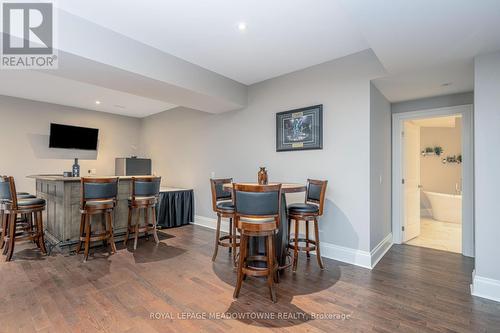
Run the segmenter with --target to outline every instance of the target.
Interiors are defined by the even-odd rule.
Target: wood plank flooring
[[[44,258],[29,244],[18,247],[11,263],[0,262],[0,332],[258,332],[271,330],[281,332],[500,332],[500,304],[470,296],[469,289],[474,260],[454,253],[403,245],[393,247],[372,271],[325,258],[326,271],[319,270],[315,258],[300,257],[297,274],[287,272],[277,287],[278,304],[271,303],[264,280],[249,278],[244,282],[239,299],[233,301],[232,294],[236,276],[232,268],[227,250],[221,248],[215,265],[211,261],[214,231],[198,226],[187,226],[163,231],[161,245],[155,246],[152,240],[141,239],[136,253],[120,246],[117,254],[109,256],[104,249],[96,249],[86,264],[82,263],[82,256],[56,253]],[[214,319],[208,316],[224,316],[224,319]]]

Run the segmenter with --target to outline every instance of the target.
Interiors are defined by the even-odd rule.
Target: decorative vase
[[[260,169],[258,173],[258,184],[261,185],[267,185],[268,183],[268,176],[267,171],[265,167],[260,167]]]
[[[80,177],[80,167],[78,163],[78,158],[75,158],[74,163],[72,167],[72,173],[73,177]]]

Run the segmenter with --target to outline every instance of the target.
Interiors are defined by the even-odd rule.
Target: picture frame
[[[276,152],[303,150],[312,150],[323,149],[323,104],[312,106],[276,113]]]

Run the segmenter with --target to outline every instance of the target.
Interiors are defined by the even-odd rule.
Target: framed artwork
[[[317,105],[288,111],[276,113],[276,152],[285,151],[322,149],[322,125],[322,117],[323,105]]]

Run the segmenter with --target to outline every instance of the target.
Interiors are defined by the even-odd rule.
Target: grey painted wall
[[[390,103],[373,84],[370,84],[370,221],[370,250],[373,250],[391,231],[391,107]]]
[[[85,159],[80,161],[81,169],[81,174],[86,174],[89,168],[95,168],[98,175],[114,175],[114,161],[115,157],[129,156],[133,154],[139,154],[139,133],[141,125],[140,119],[45,103],[3,96],[0,96],[0,119],[2,126],[0,133],[0,142],[2,142],[2,153],[0,157],[0,174],[10,175],[15,177],[17,189],[21,191],[35,192],[35,180],[25,178],[27,175],[41,173],[57,173],[61,174],[65,171],[70,171],[75,157]],[[48,149],[50,122],[89,127],[99,128],[99,145],[97,153],[91,152],[61,149]]]
[[[474,96],[473,92],[468,92],[464,93],[454,94],[434,97],[401,102],[393,103],[391,106],[392,113],[410,112],[413,111],[429,109],[447,107],[462,105],[473,104],[474,102]]]
[[[475,154],[475,235],[476,275],[500,281],[500,267],[499,263],[500,253],[500,244],[498,240],[500,233],[500,220],[498,210],[498,194],[500,187],[500,177],[498,176],[500,168],[500,155],[497,150],[500,145],[500,52],[481,56],[475,58],[475,98],[474,102]]]
[[[218,177],[232,177],[237,181],[256,181],[258,166],[267,166],[271,182],[304,182],[308,178],[325,179],[329,181],[325,214],[320,223],[322,241],[366,251],[370,249],[370,80],[382,74],[384,69],[371,51],[366,51],[250,86],[248,107],[241,110],[215,115],[184,108],[173,109],[144,119],[142,131],[141,145],[145,153],[155,161],[155,171],[163,176],[170,185],[194,188],[196,199],[196,215],[214,217],[211,207],[209,181],[212,172]],[[324,104],[324,150],[276,153],[275,148],[275,113],[316,104]],[[303,195],[289,196],[289,202],[303,200]]]

